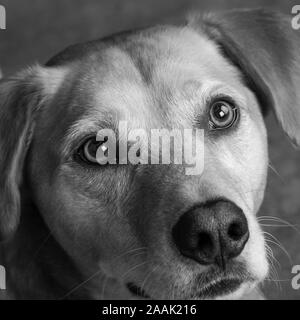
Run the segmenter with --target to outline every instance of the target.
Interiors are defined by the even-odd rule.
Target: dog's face
[[[243,72],[224,55],[218,44],[192,26],[182,28],[155,28],[125,35],[91,48],[77,59],[30,71],[43,96],[35,116],[25,168],[34,201],[53,236],[72,258],[87,279],[92,275],[94,297],[127,298],[138,296],[159,299],[238,298],[250,291],[267,276],[268,268],[263,236],[256,218],[264,193],[268,165],[267,138],[259,98],[245,83]],[[96,138],[98,130],[108,128],[117,131],[119,121],[126,121],[131,129],[144,129],[147,133],[152,129],[204,129],[204,171],[197,175],[186,175],[186,165],[120,164],[99,165],[96,160],[96,150],[103,145]],[[136,142],[129,139],[128,146]]]
[[[212,280],[231,279],[233,292],[239,288],[236,283],[248,285],[265,277],[267,269],[263,238],[255,218],[256,213],[261,202],[266,179],[267,161],[266,135],[262,118],[256,98],[242,83],[239,72],[226,61],[213,43],[191,30],[170,29],[153,32],[150,37],[134,36],[120,46],[108,47],[69,69],[60,88],[64,88],[66,80],[68,88],[58,90],[56,95],[40,113],[30,154],[30,175],[36,201],[49,227],[66,249],[80,263],[85,255],[84,262],[101,269],[103,273],[116,279],[122,284],[133,283],[154,298],[168,297],[187,298],[207,295],[205,289]],[[186,175],[181,165],[98,165],[90,161],[83,161],[93,157],[93,148],[86,147],[101,128],[113,128],[121,121],[127,121],[130,126],[147,130],[158,128],[192,128],[196,126],[205,130],[205,148],[204,171],[202,175]],[[225,273],[213,263],[205,265],[181,253],[172,232],[179,219],[194,207],[199,207],[197,215],[208,210],[205,204],[212,201],[219,203],[219,210],[241,210],[247,221],[249,232],[249,239],[235,260],[228,259]],[[232,126],[218,130],[210,127],[210,111],[214,101],[231,101],[238,109],[238,118]],[[193,230],[186,230],[186,237],[190,237]],[[215,295],[221,295],[223,287]],[[221,250],[217,255],[227,254]],[[142,283],[149,275],[149,280]]]

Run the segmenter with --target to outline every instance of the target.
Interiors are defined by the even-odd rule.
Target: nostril
[[[244,231],[242,225],[237,222],[232,222],[228,228],[228,229],[227,233],[230,239],[231,238],[233,240],[240,240],[243,235],[244,235]]]
[[[200,263],[205,265],[213,263],[216,255],[218,254],[219,247],[215,232],[212,230],[212,221],[211,214],[209,218],[209,213],[205,214],[205,211],[201,212],[194,210],[196,211],[189,211],[181,216],[177,223],[175,225],[172,230],[172,235],[175,245],[182,255],[186,257],[194,260]]]
[[[211,256],[215,246],[214,243],[214,241],[212,237],[209,233],[204,232],[200,232],[198,235],[198,248],[197,246],[198,251],[200,251],[202,256],[206,256],[207,257]]]
[[[241,239],[246,233],[247,232],[246,228],[244,228],[243,224],[238,222],[232,222],[228,228],[228,229],[227,233],[230,239],[237,241]]]

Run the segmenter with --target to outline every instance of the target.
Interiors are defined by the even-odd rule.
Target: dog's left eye
[[[225,129],[230,127],[237,121],[238,117],[238,111],[239,111],[237,107],[231,103],[224,101],[219,101],[215,102],[211,105],[209,113],[210,117],[209,123],[211,128],[215,130],[220,129]]]

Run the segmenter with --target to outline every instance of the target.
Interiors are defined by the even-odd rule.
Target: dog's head
[[[268,164],[267,139],[263,116],[268,108],[273,108],[282,127],[297,145],[300,141],[300,98],[297,86],[300,80],[300,37],[292,30],[289,20],[282,16],[257,10],[230,12],[202,18],[194,17],[185,27],[158,27],[119,35],[106,39],[72,47],[50,60],[45,67],[36,66],[1,83],[0,134],[1,157],[0,172],[1,235],[6,238],[17,228],[20,212],[20,198],[19,189],[24,171],[34,202],[53,236],[72,258],[81,272],[87,276],[99,272],[110,280],[105,297],[131,297],[133,292],[141,296],[155,298],[201,298],[240,297],[264,279],[268,272],[263,236],[255,216],[263,199]],[[100,165],[97,161],[97,150],[107,151],[104,143],[95,138],[100,129],[110,129],[116,133],[120,121],[126,121],[129,128],[142,129],[148,132],[152,129],[204,129],[204,171],[198,175],[186,175],[186,166],[173,163],[160,165],[133,163],[123,164],[118,158],[116,164]],[[139,147],[130,149],[143,162],[141,151],[146,139],[139,139]],[[96,293],[101,295],[102,286],[95,277]],[[128,137],[128,148],[133,147],[135,137]],[[121,144],[122,136],[118,137],[117,145]]]

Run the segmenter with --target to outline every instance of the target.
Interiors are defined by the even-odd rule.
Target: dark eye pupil
[[[99,147],[99,141],[98,143],[95,139],[94,141],[90,143],[88,147],[88,152],[89,150],[90,155],[95,156],[96,156],[97,151]]]
[[[215,108],[214,113],[215,117],[219,119],[219,120],[223,120],[227,118],[230,112],[229,107],[225,105],[220,103],[221,104],[216,105]]]

